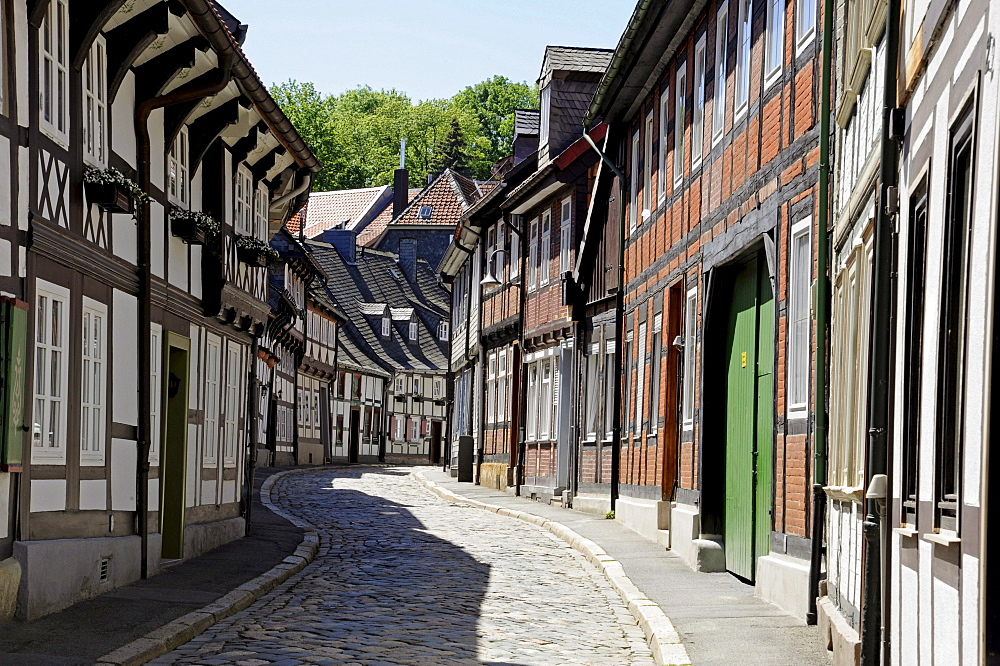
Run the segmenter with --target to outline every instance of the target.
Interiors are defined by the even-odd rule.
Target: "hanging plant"
[[[278,252],[272,248],[264,241],[255,237],[237,234],[236,237],[236,247],[238,256],[243,262],[253,266],[264,267],[268,266],[279,258]]]
[[[172,207],[169,214],[172,235],[178,236],[188,244],[203,244],[219,235],[221,229],[220,225],[212,216],[200,211],[191,211],[184,209]]]
[[[149,201],[150,197],[143,192],[136,183],[125,176],[115,168],[100,169],[89,167],[85,170],[83,179],[89,202],[97,205],[108,212],[117,213],[133,213],[135,205],[140,205]]]

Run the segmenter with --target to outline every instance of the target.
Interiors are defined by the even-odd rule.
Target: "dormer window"
[[[423,205],[419,207],[418,215],[418,219],[425,220],[430,220],[433,212],[433,207],[429,205]]]
[[[389,337],[391,328],[390,320],[390,316],[383,316],[382,321],[382,337]]]
[[[417,339],[418,331],[418,327],[416,322],[409,322],[409,340],[415,342]]]
[[[444,341],[449,341],[449,324],[446,322],[440,322],[438,326],[438,336],[439,340]]]
[[[539,136],[539,146],[543,146],[547,144],[549,139],[549,118],[551,111],[550,105],[551,99],[551,86],[547,86],[540,91],[540,113]]]
[[[184,207],[188,206],[190,202],[189,181],[189,164],[188,131],[187,126],[182,126],[171,147],[168,159],[168,197],[170,201]]]

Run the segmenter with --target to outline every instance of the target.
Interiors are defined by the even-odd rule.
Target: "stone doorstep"
[[[145,663],[170,651],[199,635],[219,621],[244,609],[304,568],[314,559],[319,543],[319,536],[313,526],[298,520],[291,521],[306,530],[301,543],[293,554],[271,569],[200,609],[189,613],[97,659],[97,664],[120,666],[134,666]],[[318,467],[298,470],[288,470],[274,474],[265,481],[260,491],[261,501],[271,511],[286,518],[291,519],[274,506],[270,498],[270,490],[276,480],[287,474],[325,469]]]
[[[419,472],[410,473],[430,491],[444,498],[472,506],[477,506],[489,511],[543,526],[551,533],[565,541],[582,554],[599,569],[622,599],[646,636],[647,643],[652,652],[656,664],[667,666],[688,666],[692,663],[685,647],[669,619],[658,605],[645,597],[624,572],[621,563],[612,558],[594,542],[584,538],[563,524],[549,520],[535,521],[540,517],[520,511],[503,508],[463,498],[448,489],[442,488]]]

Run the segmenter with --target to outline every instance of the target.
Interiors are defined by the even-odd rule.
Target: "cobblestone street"
[[[255,604],[152,663],[245,664],[347,663],[368,664],[652,664],[642,633],[625,606],[594,567],[563,542],[541,528],[478,509],[451,504],[425,489],[405,469],[355,468],[289,474],[275,482],[270,497],[282,509],[312,523],[321,533],[321,545],[315,561]]]

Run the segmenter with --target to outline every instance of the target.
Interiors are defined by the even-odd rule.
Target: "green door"
[[[755,259],[744,265],[734,280],[727,333],[726,446],[724,535],[727,569],[749,580],[754,581],[756,558],[769,552],[772,498],[773,330],[773,301],[770,284],[762,262]]]

